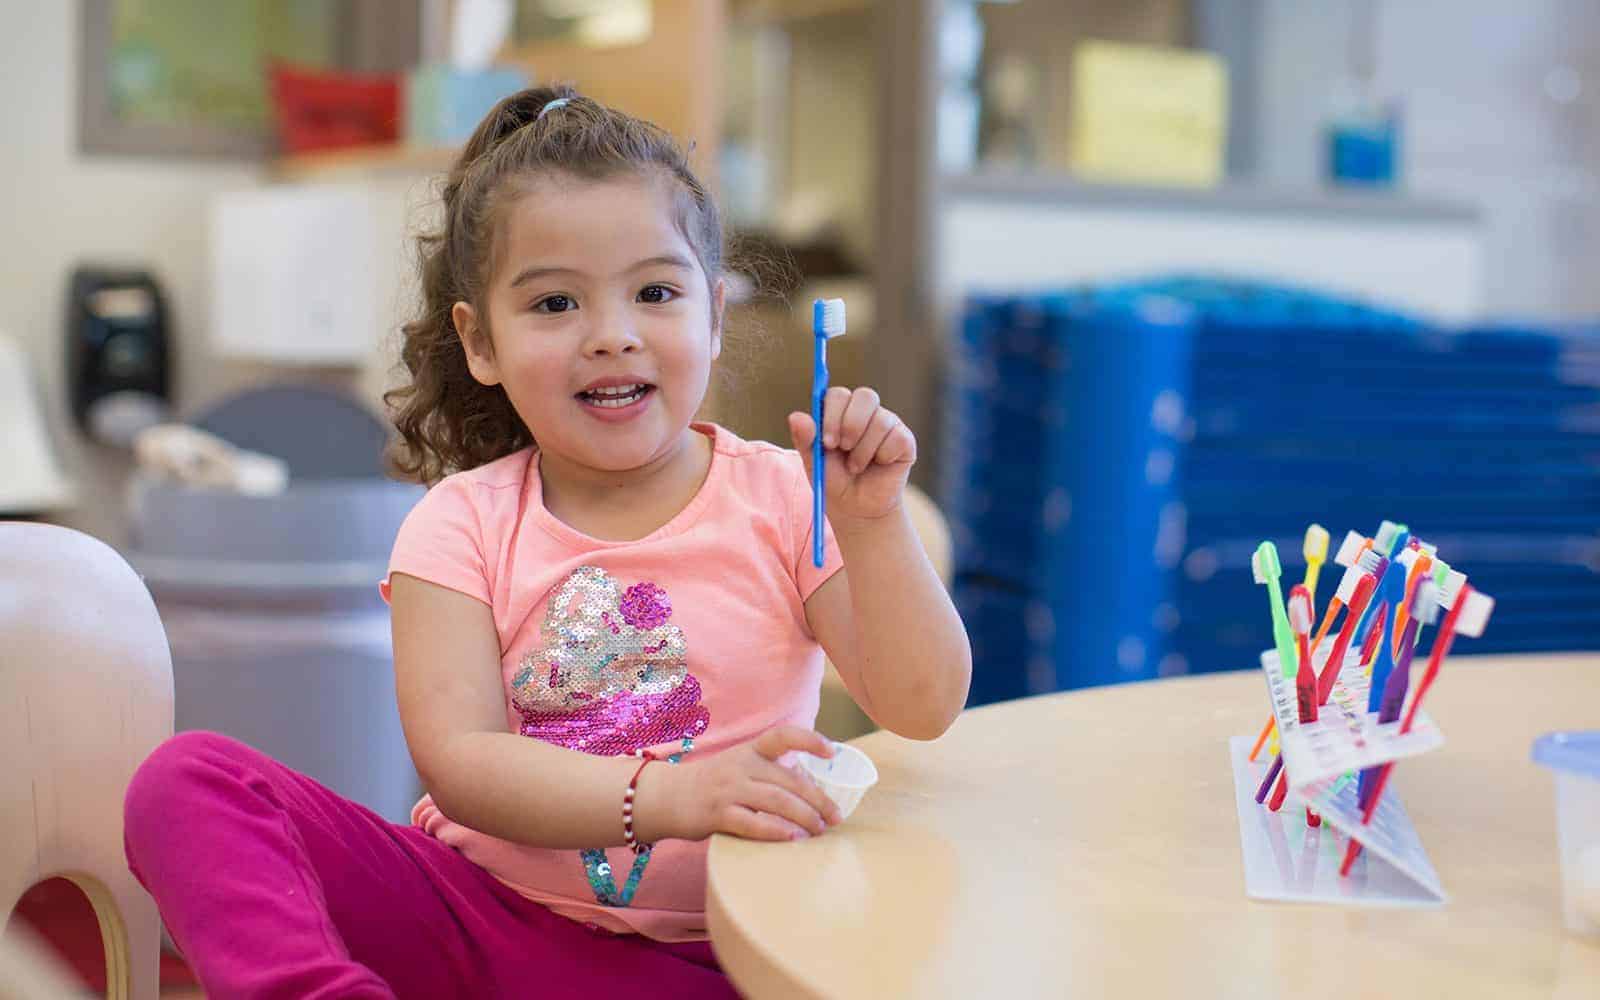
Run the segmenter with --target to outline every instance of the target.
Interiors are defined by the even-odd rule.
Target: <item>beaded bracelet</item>
[[[641,843],[636,839],[633,826],[633,806],[639,778],[646,766],[661,758],[650,751],[642,751],[640,755],[642,759],[626,788],[623,806],[623,824],[625,839],[625,845],[637,855],[649,850],[652,845]]]
[[[598,903],[603,906],[624,908],[630,906],[652,854],[652,845],[640,845],[635,848],[636,856],[623,886],[619,891],[614,880],[614,875],[605,850],[597,848],[582,850],[580,854],[588,881]],[[642,749],[635,752],[635,756],[677,764],[694,748],[694,738],[686,734],[681,740],[681,751],[663,757]],[[644,769],[642,763],[633,778],[634,792],[639,774]],[[631,818],[625,811],[625,832],[629,832],[627,820]],[[625,806],[632,803],[625,801]]]

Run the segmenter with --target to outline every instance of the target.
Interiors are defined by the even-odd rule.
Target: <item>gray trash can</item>
[[[167,631],[174,665],[176,728],[217,730],[251,745],[392,820],[404,822],[419,791],[398,718],[394,689],[389,614],[377,591],[398,526],[423,491],[383,480],[315,481],[276,497],[260,498],[193,489],[141,477],[133,483],[134,547],[127,557],[146,580]]]
[[[236,398],[222,415],[255,408],[279,414],[283,441],[253,440],[248,444],[289,460],[292,485],[280,496],[256,497],[190,487],[153,477],[135,476],[130,488],[130,562],[146,579],[168,634],[174,666],[176,729],[218,731],[251,745],[393,821],[404,822],[421,789],[403,738],[395,698],[389,616],[378,590],[398,527],[424,490],[371,475],[374,459],[347,478],[338,477],[327,455],[329,437],[359,442],[358,455],[371,451],[371,427],[340,427],[296,428],[293,413],[310,410],[305,399],[279,388]],[[292,455],[298,441],[318,449],[323,467],[306,476],[305,462]]]

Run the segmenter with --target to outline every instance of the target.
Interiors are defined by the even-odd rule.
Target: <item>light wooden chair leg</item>
[[[65,875],[84,892],[93,907],[101,934],[106,964],[107,1000],[156,1000],[159,993],[159,963],[160,933],[159,916],[153,901],[130,876],[114,888],[93,875],[76,871]]]

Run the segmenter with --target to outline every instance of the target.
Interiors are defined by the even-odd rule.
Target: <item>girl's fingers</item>
[[[810,416],[799,412],[791,412],[787,418],[793,444],[803,463],[807,479],[811,478],[812,460],[812,444],[815,434],[815,426]]]
[[[758,780],[741,799],[740,804],[784,819],[812,835],[821,835],[827,827],[823,814],[798,795],[779,785]]]
[[[848,456],[848,467],[852,474],[859,474],[875,461],[881,449],[899,423],[898,418],[892,411],[879,407]],[[878,464],[889,464],[881,460]]]
[[[803,801],[829,824],[835,824],[842,820],[837,806],[818,785],[809,774],[800,769],[773,764],[770,771],[763,773],[759,778],[780,786]]]
[[[864,433],[880,408],[880,399],[878,393],[869,387],[859,387],[850,393],[841,423],[838,441],[836,447],[841,451],[852,452],[856,449]]]
[[[850,390],[840,385],[829,388],[824,397],[823,414],[823,443],[826,448],[834,448],[838,446],[841,422],[851,398]]]
[[[833,745],[824,737],[815,731],[792,725],[781,725],[769,729],[756,738],[753,744],[758,753],[769,761],[776,761],[785,754],[793,750],[808,752],[824,758],[831,758],[834,754]]]
[[[763,841],[788,841],[798,839],[807,834],[803,828],[779,816],[741,806],[729,806],[721,817],[718,827],[721,831],[747,839]]]
[[[898,462],[915,463],[917,455],[917,448],[915,436],[908,426],[896,417],[894,426],[878,448],[875,459],[878,464],[893,464]]]
[[[788,424],[793,442],[799,451],[808,452],[814,436],[815,428],[810,415],[799,411],[793,411],[788,416]]]

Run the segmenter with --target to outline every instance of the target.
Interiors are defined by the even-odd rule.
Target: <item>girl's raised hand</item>
[[[915,435],[895,413],[881,406],[877,392],[869,387],[849,388],[837,386],[830,388],[824,398],[822,431],[826,466],[825,482],[829,520],[839,529],[846,520],[869,520],[883,516],[898,508],[917,450]],[[810,415],[794,411],[787,420],[795,446],[805,462],[807,475],[811,476],[812,446],[815,430]]]

